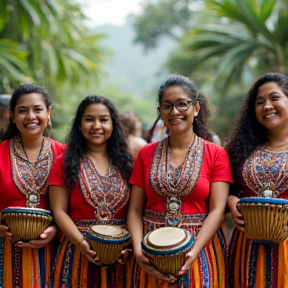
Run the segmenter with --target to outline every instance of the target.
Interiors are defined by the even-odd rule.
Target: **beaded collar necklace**
[[[106,176],[103,176],[99,174],[95,166],[88,155],[86,155],[80,166],[80,173],[79,178],[80,188],[82,193],[86,200],[95,210],[94,215],[97,220],[106,221],[106,222],[111,220],[114,218],[114,214],[124,206],[128,202],[129,194],[129,186],[127,182],[123,179],[121,173],[111,162],[108,168]]]
[[[186,196],[192,192],[196,184],[199,177],[202,165],[203,153],[203,146],[204,148],[203,140],[195,135],[194,141],[189,148],[187,155],[183,163],[175,169],[170,164],[170,150],[168,140],[169,137],[158,143],[156,147],[150,169],[149,181],[152,188],[156,194],[165,197],[166,203],[167,214],[166,218],[168,226],[179,226],[182,218],[181,214],[182,202],[181,197]]]
[[[288,188],[288,150],[279,152],[273,152],[268,150],[263,147],[259,147],[261,148],[255,150],[251,156],[247,158],[245,162],[244,161],[242,176],[245,183],[253,192],[260,196],[277,198],[282,193]]]
[[[39,206],[40,202],[40,196],[46,194],[47,188],[47,181],[48,177],[53,161],[54,156],[49,138],[45,137],[43,139],[37,161],[33,163],[29,161],[29,160],[25,151],[20,137],[16,136],[10,140],[10,154],[12,170],[12,177],[14,182],[18,188],[22,193],[26,195],[26,207],[35,208]]]

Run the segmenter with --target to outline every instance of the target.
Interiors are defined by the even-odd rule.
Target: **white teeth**
[[[265,118],[270,118],[276,115],[274,112],[273,114],[270,114],[263,117]]]
[[[177,123],[183,120],[178,118],[176,119],[171,119],[170,122],[173,123]]]
[[[26,124],[26,127],[29,127],[27,128],[31,127],[35,127],[39,124],[33,123],[31,124]]]

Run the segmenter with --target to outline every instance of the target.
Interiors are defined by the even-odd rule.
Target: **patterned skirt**
[[[263,288],[281,288],[288,287],[288,240],[286,240],[278,245],[279,244],[260,244],[245,237],[243,232],[235,228],[232,234],[229,246],[228,264],[229,268],[229,288],[236,288],[252,287]]]
[[[48,245],[44,248],[39,249],[23,248],[19,248],[14,245],[10,239],[6,238],[0,237],[0,287],[11,288],[49,288],[49,281],[51,266],[53,252],[52,245]]]
[[[213,238],[201,252],[199,255],[197,260],[193,262],[190,270],[184,275],[178,278],[177,284],[172,287],[191,288],[223,288],[227,287],[226,274],[226,242],[222,231],[220,228]],[[154,277],[150,276],[136,264],[133,266],[133,288],[168,288],[169,282],[163,281],[159,284]],[[208,214],[195,214],[193,215],[182,215],[183,219],[181,228],[185,229],[191,232],[194,237],[196,237],[201,228],[203,221]],[[144,221],[144,233],[164,226],[165,217],[165,213],[146,211],[143,219]]]
[[[60,288],[131,288],[133,257],[130,258],[126,264],[117,264],[100,267],[88,261],[87,259],[74,244],[72,244],[68,238],[61,233],[54,263],[51,274],[51,287]],[[83,220],[81,223],[76,223],[77,227],[82,231],[87,230],[87,228],[92,222]]]

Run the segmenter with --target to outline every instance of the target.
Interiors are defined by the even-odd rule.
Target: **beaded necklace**
[[[260,196],[277,198],[282,193],[288,188],[288,150],[280,152],[273,152],[263,148],[263,146],[255,150],[251,156],[247,158],[243,165],[242,176],[245,183],[251,190],[255,193]]]
[[[166,222],[167,226],[180,226],[182,219],[181,213],[182,203],[181,197],[186,196],[192,192],[196,184],[199,177],[202,165],[203,153],[203,146],[204,148],[203,140],[195,135],[194,141],[189,148],[187,155],[183,163],[178,168],[173,168],[170,164],[170,157],[171,151],[169,147],[169,137],[158,143],[156,147],[150,169],[149,180],[152,188],[156,194],[165,197],[167,213],[166,218]]]
[[[26,207],[37,208],[40,203],[40,196],[46,194],[47,188],[47,181],[48,177],[53,161],[54,157],[51,145],[51,142],[49,138],[45,137],[43,139],[37,161],[33,163],[29,161],[25,151],[22,144],[21,138],[18,135],[10,140],[10,154],[12,170],[12,177],[15,184],[22,193],[26,195]]]
[[[127,182],[123,179],[121,174],[119,170],[115,166],[110,163],[107,172],[106,177],[99,174],[95,166],[88,155],[86,155],[80,166],[80,173],[79,178],[80,188],[82,193],[86,200],[95,210],[94,215],[97,220],[109,221],[113,219],[116,212],[122,208],[128,201],[129,195],[129,186]]]

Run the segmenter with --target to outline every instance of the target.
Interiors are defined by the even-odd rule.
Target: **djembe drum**
[[[148,232],[146,236],[142,239],[142,249],[143,253],[152,263],[158,270],[164,273],[168,273],[177,276],[179,272],[181,267],[184,263],[186,258],[186,253],[190,251],[194,243],[194,238],[191,233],[184,229],[179,228],[175,227],[163,227],[157,229],[153,231]]]
[[[1,210],[1,222],[6,225],[7,225],[12,235],[14,240],[22,240],[27,241],[39,238],[40,234],[51,224],[53,219],[51,211],[43,209],[37,208],[15,207],[9,207]]]
[[[287,238],[288,234],[288,200],[276,198],[254,197],[250,197],[246,198],[242,198],[237,204],[237,208],[243,216],[245,224],[245,236],[250,239],[261,242],[266,243],[268,242],[279,243],[283,241]]]
[[[90,226],[88,231],[83,234],[86,236],[87,241],[93,248],[93,250],[97,252],[97,256],[99,257],[99,261],[106,265],[114,264],[118,259],[122,250],[128,245],[130,244],[131,240],[131,236],[129,232],[123,228],[118,226],[110,225],[94,225]]]

